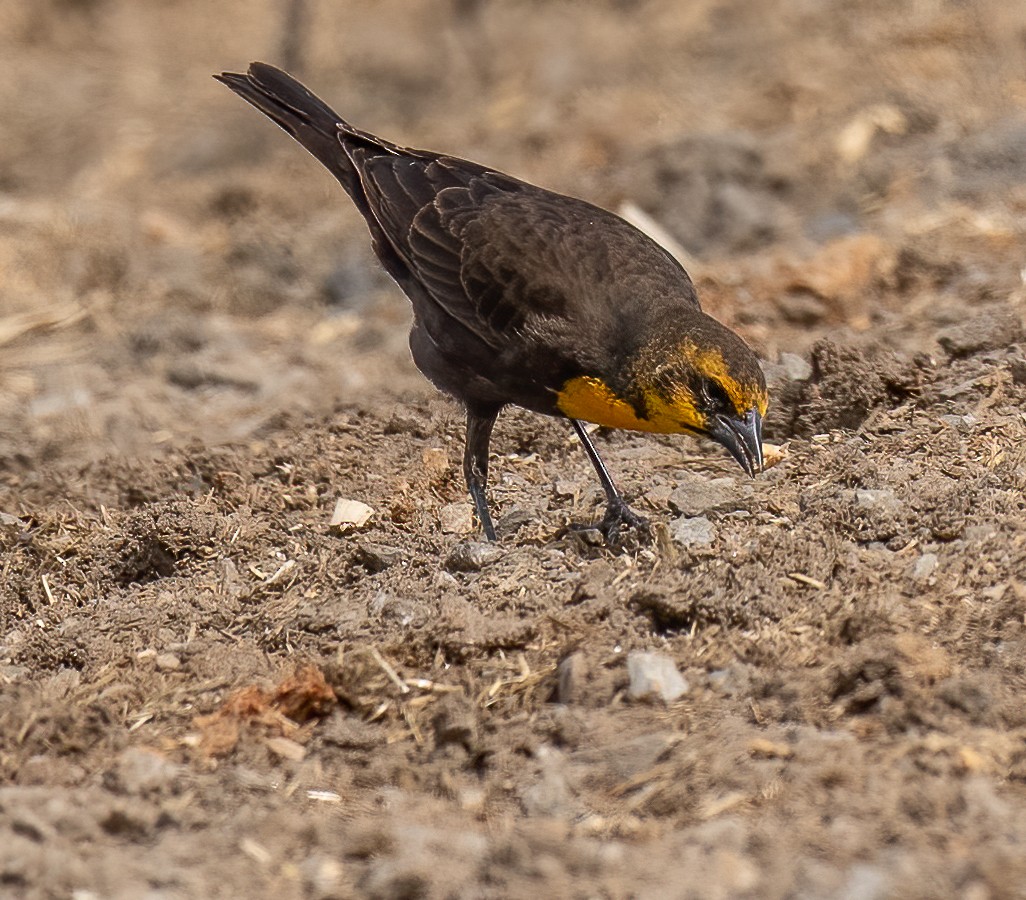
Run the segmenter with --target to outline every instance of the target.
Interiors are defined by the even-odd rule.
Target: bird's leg
[[[583,425],[579,420],[571,419],[574,428],[585,450],[597,473],[607,499],[607,512],[598,527],[608,542],[612,543],[616,542],[621,526],[643,529],[647,528],[647,520],[632,511],[616,487],[610,475]]]
[[[498,414],[498,409],[482,415],[468,408],[466,438],[464,458],[464,472],[469,492],[473,500],[477,515],[487,540],[495,542],[496,536],[489,512],[485,490],[487,479],[489,443],[492,430]]]

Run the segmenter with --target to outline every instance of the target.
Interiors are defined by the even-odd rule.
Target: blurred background
[[[930,354],[938,330],[994,303],[1021,312],[1026,214],[1026,6],[1005,0],[885,2],[834,0],[595,0],[580,2],[449,0],[249,0],[37,0],[0,6],[0,128],[0,469],[25,469],[44,459],[149,454],[183,441],[251,440],[285,411],[324,412],[340,401],[385,405],[431,390],[411,366],[406,347],[407,303],[372,258],[363,222],[329,175],[286,136],[209,77],[259,59],[286,65],[353,123],[400,143],[455,153],[616,210],[657,231],[690,266],[708,310],[739,328],[772,365],[784,351],[800,355],[821,335]]]

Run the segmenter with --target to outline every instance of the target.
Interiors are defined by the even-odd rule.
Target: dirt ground
[[[35,898],[395,897],[1024,898],[1026,887],[1026,6],[1001,0],[847,3],[840,0],[598,0],[589,3],[309,1],[291,26],[285,1],[38,0],[0,6],[0,780],[0,897]],[[460,471],[462,414],[414,371],[407,349],[408,304],[374,264],[361,219],[325,171],[209,74],[282,58],[354,123],[406,144],[448,150],[658,224],[686,255],[707,309],[742,332],[765,359],[773,398],[766,439],[782,447],[780,463],[751,481],[719,449],[686,439],[598,431],[596,440],[631,501],[655,523],[653,540],[610,549],[567,527],[601,515],[601,490],[565,423],[514,411],[503,414],[493,443],[492,494],[501,539],[493,548],[476,543]],[[628,668],[644,650],[668,657],[685,680],[673,701],[635,696]],[[368,504],[370,520],[346,530],[329,525],[339,499]]]

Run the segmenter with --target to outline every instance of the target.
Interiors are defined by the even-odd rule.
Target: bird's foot
[[[569,525],[569,531],[595,534],[597,531],[608,546],[618,546],[624,529],[634,529],[641,535],[649,535],[649,523],[647,519],[637,514],[621,499],[617,499],[609,504],[602,520],[598,523],[587,525]]]
[[[621,532],[624,528],[635,529],[645,535],[649,532],[649,523],[647,519],[635,513],[623,500],[619,498],[609,503],[605,516],[597,526],[608,544],[613,545],[618,544]]]

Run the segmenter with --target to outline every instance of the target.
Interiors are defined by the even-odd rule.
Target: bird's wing
[[[590,319],[609,325],[619,319],[617,307],[645,301],[648,283],[680,284],[686,297],[691,287],[685,271],[668,254],[623,220],[591,204],[547,191],[465,160],[390,147],[384,154],[361,144],[347,150],[359,175],[370,211],[391,245],[431,302],[490,346],[508,348],[511,338],[566,321],[587,329]],[[595,315],[606,306],[613,315]]]
[[[488,236],[468,226],[469,221],[480,219],[489,205],[524,189],[518,182],[465,161],[414,152],[378,155],[358,146],[349,152],[360,178],[370,211],[389,243],[413,276],[419,295],[491,346],[501,346],[505,328],[519,324],[528,310],[519,306],[504,317],[494,318],[491,314],[503,290],[496,282],[475,278],[474,261],[488,242]]]

